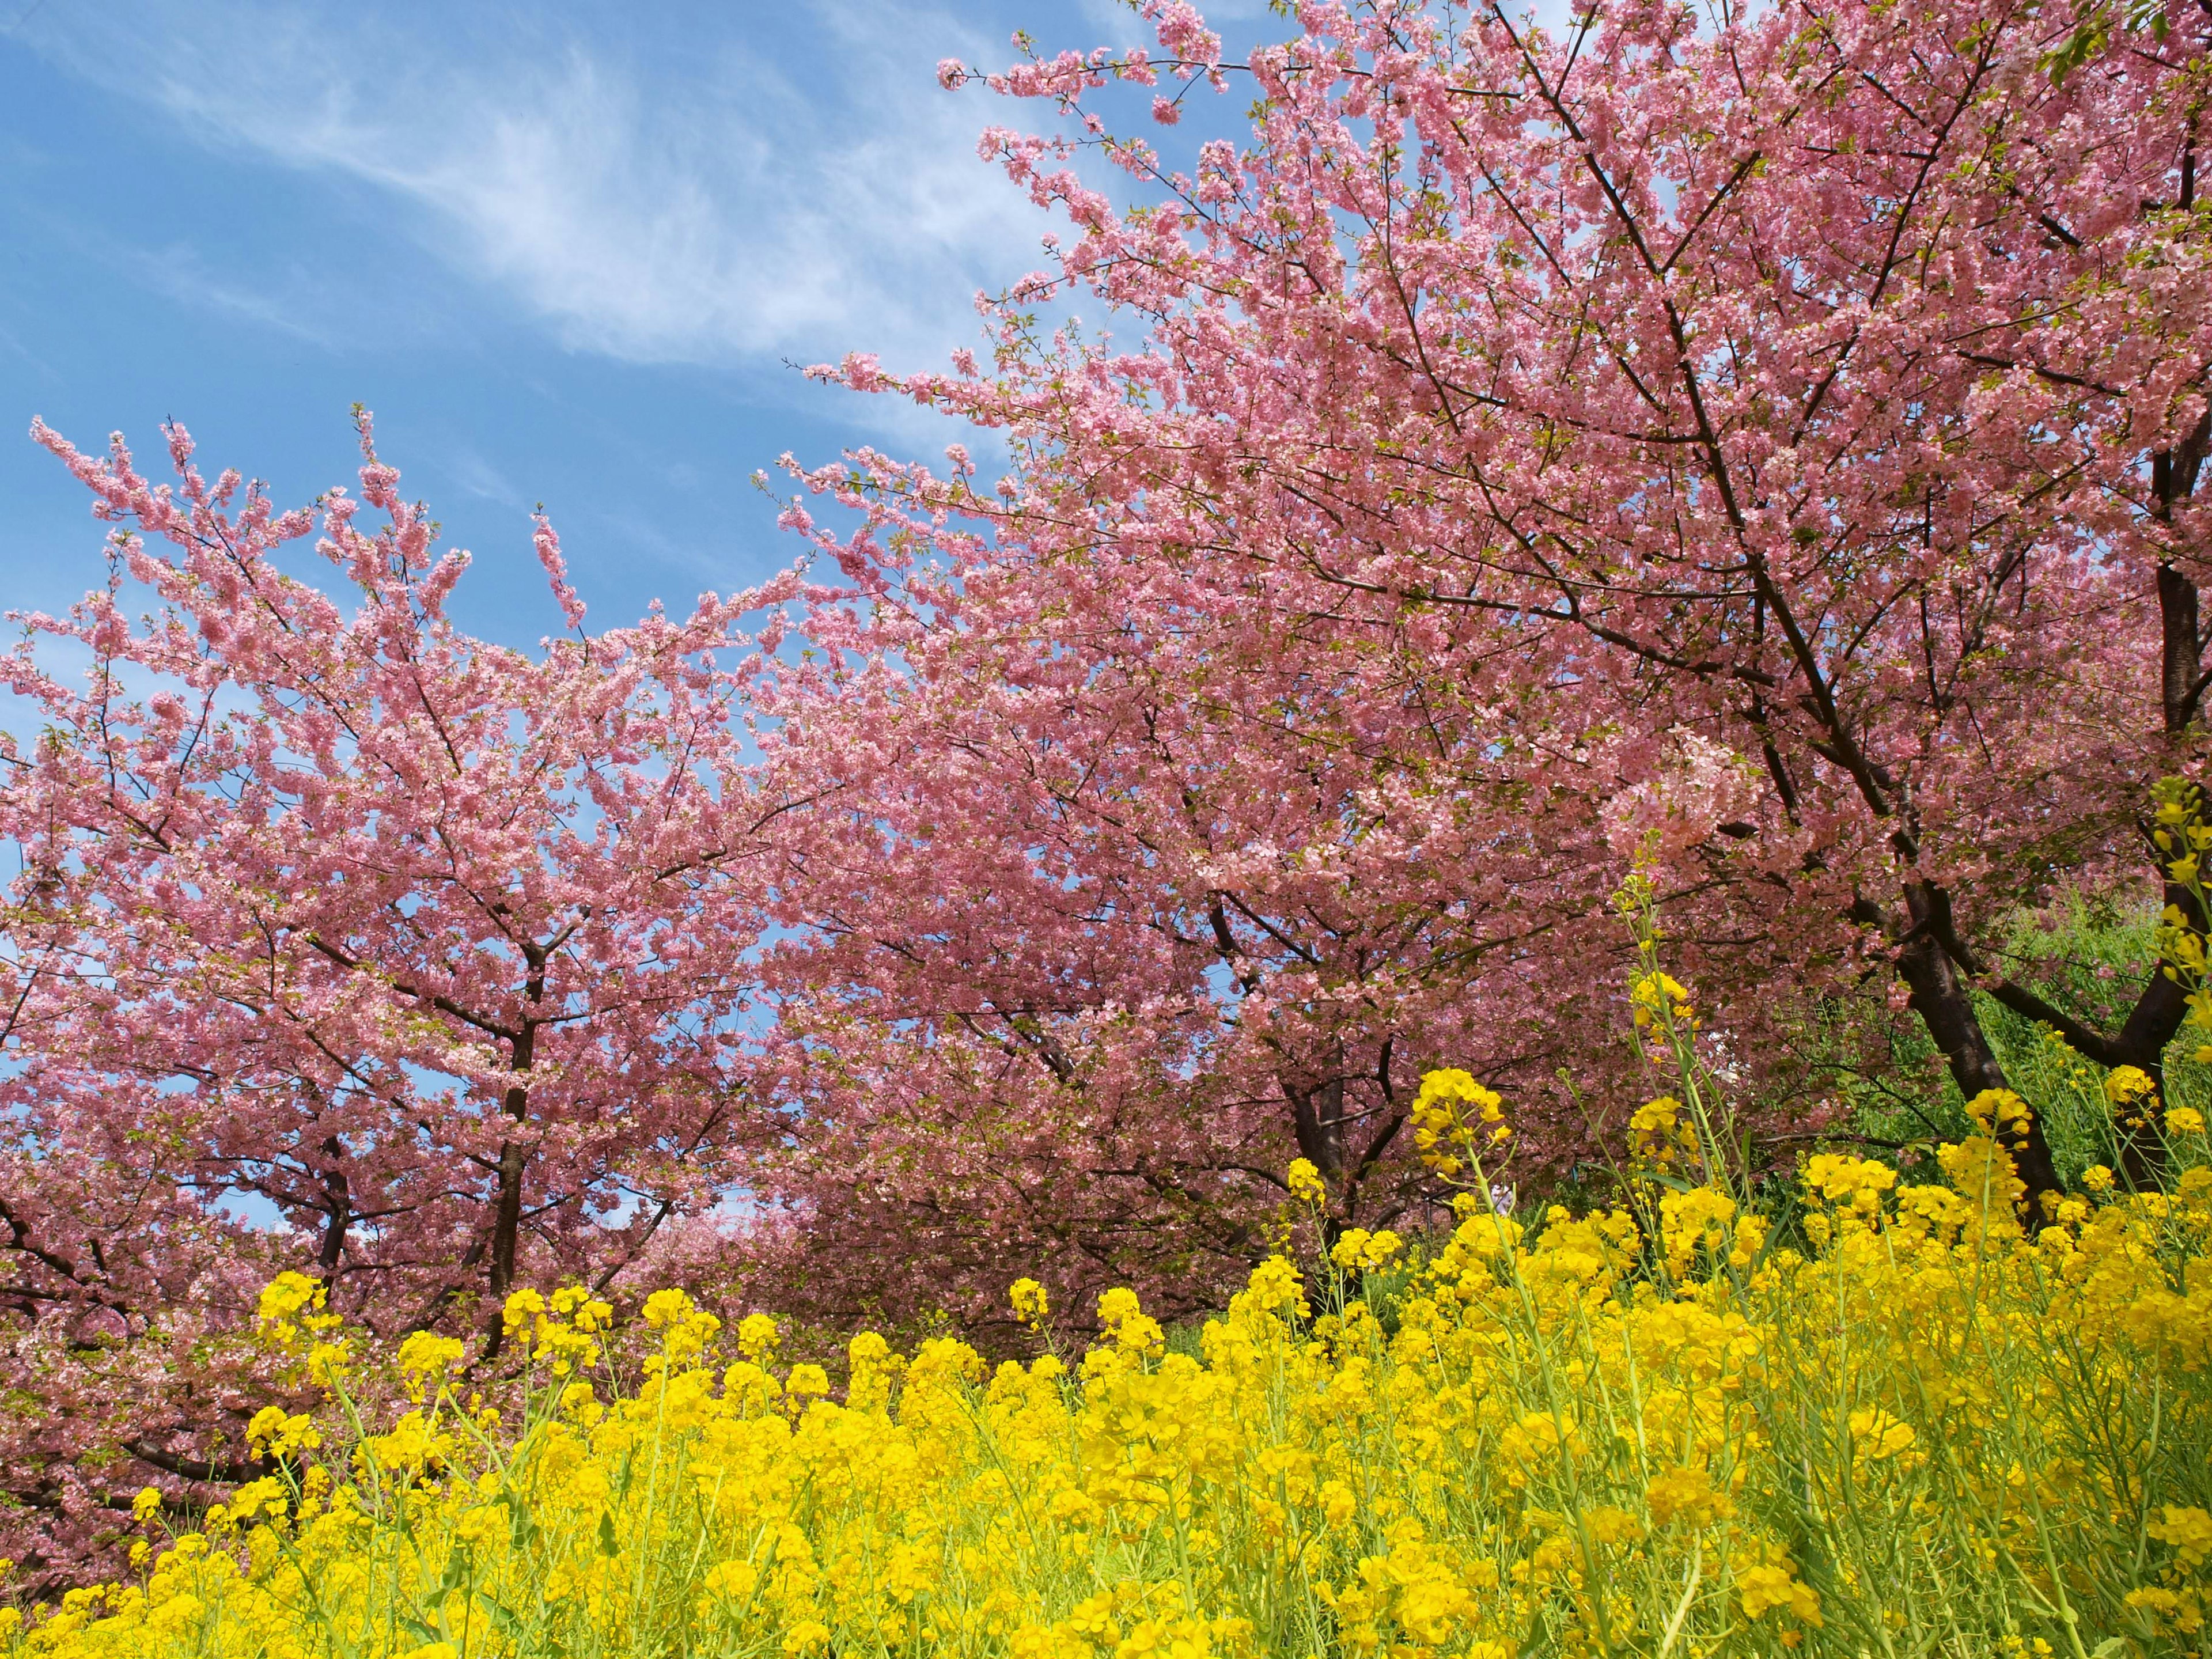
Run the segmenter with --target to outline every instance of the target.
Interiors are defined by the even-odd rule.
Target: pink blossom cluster
[[[1556,33],[1490,7],[1301,5],[1302,35],[1238,65],[1259,94],[1247,143],[1206,142],[1188,173],[1094,124],[1072,145],[994,130],[985,149],[1075,231],[1038,294],[1101,300],[1132,337],[1040,334],[1010,308],[990,365],[898,380],[891,390],[1006,433],[1019,465],[993,495],[876,460],[800,479],[868,515],[833,551],[884,567],[871,591],[915,592],[915,607],[878,605],[845,650],[896,652],[908,731],[929,696],[928,635],[963,665],[1049,636],[1033,672],[1083,681],[1072,710],[1128,761],[1163,733],[1134,797],[1212,804],[1182,720],[1207,706],[1246,763],[1278,747],[1244,809],[1264,821],[1331,768],[1369,765],[1375,782],[1291,832],[1240,823],[1231,838],[1430,919],[1405,854],[1470,907],[1492,893],[1518,915],[1483,942],[1443,1002],[1589,1054],[1590,896],[1632,848],[1660,863],[1676,950],[1746,1053],[1764,1053],[1814,999],[1892,975],[1966,1096],[2005,1084],[1973,993],[2051,1024],[2089,1059],[2157,1073],[2182,1000],[2155,973],[2118,1029],[2096,1029],[2008,971],[1999,949],[2008,919],[2070,879],[2160,884],[2140,818],[2153,781],[2203,766],[2206,382],[2212,324],[2197,171],[2204,14],[1924,1],[1775,9],[1602,4]],[[1308,1006],[1318,980],[1384,971],[1373,939],[1299,896],[1291,914],[1224,907],[1228,972],[1264,939]],[[939,727],[1012,815],[1015,755],[1066,757],[1085,788],[1126,789],[1086,744],[999,716],[993,744],[956,727],[1023,682],[1001,658]],[[1249,857],[1174,870],[1174,842],[1113,795],[1084,805],[1056,779],[1052,809],[1128,830],[1150,893],[1234,892]],[[1092,58],[1002,88],[1077,110],[1152,59]],[[1410,1054],[1446,1024],[1362,1003],[1367,1041]],[[1526,1040],[1454,1032],[1500,1079],[1534,1058]],[[1074,159],[1084,143],[1127,173],[1135,203],[1121,210]],[[2058,1178],[2034,1124],[2017,1151],[2034,1192]],[[1210,932],[1158,907],[1160,934],[1201,949]],[[1299,927],[1319,927],[1358,969],[1319,965]],[[1431,841],[1443,801],[1467,815],[1454,840]],[[1109,696],[1146,674],[1158,705]]]
[[[65,617],[34,617],[0,675],[39,711],[42,735],[1,752],[0,829],[23,861],[8,911],[5,1227],[10,1352],[46,1409],[0,1449],[0,1487],[93,1528],[137,1489],[99,1450],[127,1417],[131,1458],[175,1482],[249,1462],[239,1427],[250,1397],[222,1378],[258,1364],[245,1317],[273,1267],[306,1268],[331,1284],[336,1307],[374,1333],[476,1322],[495,1353],[498,1298],[523,1280],[611,1279],[672,1212],[713,1203],[758,1118],[748,1093],[757,1044],[749,955],[763,937],[761,820],[775,816],[746,770],[743,667],[752,653],[732,605],[709,597],[690,617],[590,635],[549,526],[536,544],[572,635],[520,653],[461,634],[444,610],[467,556],[434,553],[430,524],[372,450],[363,417],[362,491],[283,514],[234,472],[207,483],[180,428],[169,432],[176,485],[150,483],[120,442],[102,459],[38,428],[111,521],[112,580]],[[356,599],[349,607],[288,568],[288,549],[306,538]],[[76,685],[41,666],[48,647],[73,647],[90,665]],[[275,1210],[289,1231],[276,1236],[225,1219],[244,1201]],[[168,1364],[209,1325],[206,1364]]]

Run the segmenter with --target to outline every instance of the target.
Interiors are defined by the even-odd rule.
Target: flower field
[[[1808,1159],[1788,1202],[1754,1206],[1728,1177],[1696,1067],[1638,1114],[1628,1203],[1517,1220],[1482,1202],[1484,1158],[1512,1133],[1498,1097],[1461,1071],[1430,1073],[1416,1116],[1430,1167],[1464,1176],[1455,1224],[1425,1239],[1349,1229],[1307,1266],[1277,1253],[1191,1343],[1167,1334],[1127,1290],[1101,1298],[1096,1344],[1063,1356],[1046,1292],[1025,1278],[1010,1293],[1040,1352],[993,1366],[962,1340],[935,1337],[902,1356],[874,1333],[853,1338],[840,1383],[814,1363],[779,1364],[776,1321],[751,1313],[731,1328],[673,1289],[643,1302],[650,1351],[629,1388],[610,1382],[609,1304],[580,1290],[517,1292],[504,1310],[510,1352],[526,1356],[517,1404],[502,1413],[460,1380],[461,1343],[418,1332],[384,1366],[398,1413],[363,1421],[364,1353],[308,1278],[287,1274],[263,1297],[264,1335],[327,1389],[329,1413],[262,1413],[252,1431],[276,1468],[181,1536],[158,1535],[149,1500],[134,1574],[11,1628],[13,1651],[47,1656],[985,1654],[1075,1659],[1227,1655],[2034,1654],[2200,1652],[2212,1533],[2212,1182],[2202,1133],[2177,1107],[2170,1190],[2121,1194],[2103,1170],[2031,1236],[2016,1222],[2007,1135],[2023,1109],[2015,1096],[1973,1103],[1987,1133],[1940,1150],[1942,1184],[1904,1184],[1889,1164],[1831,1152]],[[1686,992],[1653,969],[1633,988],[1656,1051],[1693,1060]],[[1290,1249],[1317,1210],[1285,1213]]]

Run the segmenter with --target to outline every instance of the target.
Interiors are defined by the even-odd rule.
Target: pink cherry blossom
[[[1581,1130],[1547,1074],[1563,1061],[1602,1074],[1612,1023],[1598,901],[1635,846],[1660,860],[1679,970],[1786,1101],[1787,1032],[1874,975],[1893,973],[1966,1094],[2006,1084],[1971,991],[2053,1024],[2089,1059],[2157,1072],[2181,999],[2154,973],[2122,1028],[2097,1029],[2007,970],[2008,923],[2068,880],[2158,887],[2138,817],[2157,776],[2203,768],[2204,457],[2212,306],[2195,183],[2202,10],[2075,39],[2073,15],[2007,0],[1718,11],[1605,3],[1556,34],[1505,10],[1302,6],[1303,35],[1230,67],[1188,6],[1150,7],[1166,57],[1248,76],[1259,98],[1245,144],[1209,138],[1182,180],[1144,144],[1087,127],[1136,200],[1118,209],[1057,142],[994,129],[985,148],[1073,234],[1020,297],[1098,301],[1121,337],[1001,313],[992,363],[867,382],[1005,433],[1015,469],[988,494],[876,457],[799,477],[863,522],[813,538],[870,598],[810,619],[837,668],[783,681],[792,726],[854,816],[835,911],[838,1021],[894,1019],[884,1078],[825,1177],[941,1218],[991,1192],[1002,1229],[1044,1210],[985,1135],[960,1200],[870,1161],[902,1075],[940,1112],[1027,1125],[1112,1057],[1115,1108],[1070,1123],[1176,1125],[1186,1148],[1155,1164],[1116,1143],[1111,1180],[1190,1191],[1167,1164],[1273,1170],[1294,1144],[1340,1178],[1386,1176],[1399,1066],[1448,1055],[1526,1091],[1552,1153],[1571,1157]],[[1116,59],[1037,57],[991,84],[1086,118]],[[2058,1179],[2038,1124],[2016,1151],[2037,1193]]]
[[[429,522],[374,453],[363,416],[362,493],[283,513],[234,473],[204,480],[181,428],[168,433],[177,483],[151,483],[118,440],[104,459],[37,432],[93,492],[111,534],[113,580],[65,618],[36,617],[0,672],[39,712],[45,735],[4,749],[0,828],[23,860],[8,925],[8,1152],[0,1182],[12,1362],[52,1409],[0,1444],[0,1484],[97,1511],[150,1474],[170,1482],[238,1463],[240,1391],[204,1364],[168,1378],[145,1400],[58,1389],[57,1343],[95,1328],[125,1349],[87,1373],[102,1387],[176,1348],[240,1334],[259,1282],[281,1266],[315,1273],[348,1317],[374,1333],[477,1322],[496,1349],[498,1299],[524,1280],[613,1280],[668,1216],[715,1203],[758,1124],[749,1078],[760,1053],[750,955],[764,926],[764,804],[746,769],[740,602],[707,598],[689,618],[589,635],[550,525],[535,541],[571,634],[526,653],[468,637],[444,610],[466,556],[434,550]],[[299,578],[292,547],[320,528],[314,551],[358,592],[350,607]],[[222,1218],[242,1197],[281,1217],[288,1231],[252,1233]],[[119,1437],[143,1468],[70,1461]],[[59,648],[89,663],[76,684],[43,665]]]

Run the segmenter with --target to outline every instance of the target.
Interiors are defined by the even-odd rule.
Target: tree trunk
[[[1987,1090],[2009,1090],[2010,1085],[1990,1045],[1972,1003],[1971,991],[1938,936],[1945,903],[1942,895],[1926,882],[1913,882],[1905,890],[1911,925],[1899,943],[1896,967],[1908,990],[1910,1005],[1945,1058],[1954,1081],[1967,1102]],[[2024,1130],[2002,1137],[2026,1188],[2022,1218],[2031,1223],[2047,1215],[2048,1202],[2063,1193],[2039,1115],[2031,1115]],[[1863,900],[1853,909],[1858,920],[1881,923],[1880,908]]]
[[[2161,627],[2161,713],[2163,734],[2170,740],[2182,736],[2195,720],[2203,689],[2199,684],[2202,657],[2198,593],[2195,583],[2169,562],[2160,563],[2156,576]],[[2162,457],[2154,471],[2161,484],[2171,489],[2174,467]]]
[[[1332,1201],[1324,1206],[1322,1221],[1324,1248],[1332,1247],[1355,1211],[1357,1194],[1346,1180],[1346,1163],[1343,1133],[1346,1086],[1340,1072],[1334,1078],[1316,1084],[1285,1074],[1279,1079],[1292,1112],[1295,1138],[1300,1155],[1315,1166]]]
[[[349,1184],[342,1163],[344,1153],[343,1145],[335,1134],[325,1140],[322,1150],[329,1159],[322,1172],[326,1218],[318,1259],[319,1275],[326,1285],[334,1280],[343,1262],[344,1245],[351,1218]]]
[[[523,1197],[523,1179],[527,1160],[527,1150],[520,1137],[511,1134],[501,1142],[497,1168],[496,1209],[489,1262],[489,1287],[495,1298],[503,1299],[514,1283]],[[518,1080],[507,1089],[501,1106],[506,1116],[518,1127],[526,1121],[528,1095],[526,1087]],[[528,1072],[532,1060],[535,1027],[526,1022],[514,1042],[513,1070],[518,1073]]]
[[[514,1285],[528,1150],[522,1138],[511,1132],[500,1143],[496,1170],[495,1210],[488,1262],[488,1285],[491,1303],[485,1314],[482,1360],[495,1359],[504,1344],[504,1302]],[[518,1074],[528,1072],[533,1060],[536,1024],[526,1018],[513,1042],[512,1072]],[[527,1120],[528,1091],[524,1084],[518,1080],[509,1085],[502,1098],[502,1112],[517,1128]]]

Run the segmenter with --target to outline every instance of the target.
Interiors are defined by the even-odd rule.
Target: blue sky
[[[972,296],[1037,266],[1047,221],[974,151],[982,125],[1042,120],[1045,110],[936,88],[940,57],[1000,67],[1019,27],[1047,50],[1135,41],[1139,25],[1111,0],[826,0],[821,4],[264,4],[257,0],[0,0],[0,609],[60,608],[100,577],[100,535],[80,489],[23,434],[34,413],[88,447],[119,428],[150,462],[167,415],[191,428],[204,464],[269,478],[282,505],[351,479],[350,404],[376,411],[380,449],[477,562],[456,607],[475,631],[522,644],[560,626],[528,548],[526,513],[539,500],[551,510],[596,625],[629,622],[655,596],[679,609],[703,589],[735,590],[793,556],[750,477],[786,449],[816,463],[858,441],[931,456],[957,434],[932,417],[803,381],[790,366],[872,349],[891,368],[931,366],[976,333]]]

